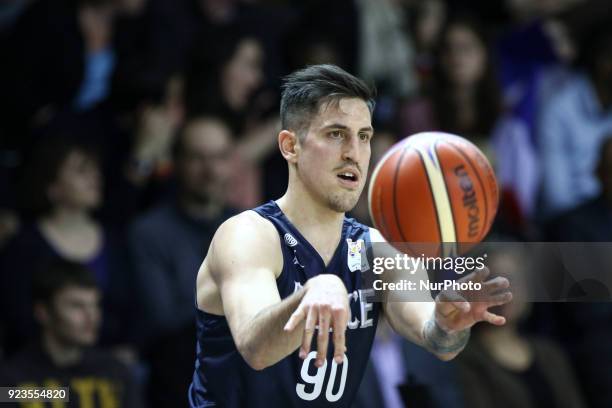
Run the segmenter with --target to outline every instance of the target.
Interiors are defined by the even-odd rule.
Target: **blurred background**
[[[503,241],[612,242],[612,3],[606,0],[267,0],[1,0],[0,5],[0,347],[0,385],[70,386],[72,407],[184,407],[195,358],[194,291],[196,274],[216,228],[230,215],[280,196],[286,188],[287,167],[277,150],[279,87],[282,76],[307,64],[333,63],[376,84],[378,91],[372,165],[393,142],[418,131],[437,130],[459,134],[478,144],[495,166],[502,192],[500,211],[491,236]],[[397,337],[382,323],[355,407],[612,407],[612,303],[604,302],[513,304],[501,311],[510,321],[504,328],[475,326],[469,346],[454,362],[444,363]],[[489,268],[511,277],[520,267],[520,253],[491,254]],[[368,224],[367,203],[363,199],[351,215]]]

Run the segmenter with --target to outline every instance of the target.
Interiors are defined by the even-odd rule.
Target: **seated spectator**
[[[151,367],[150,392],[152,406],[173,406],[187,403],[185,391],[189,385],[193,369],[193,356],[195,344],[194,307],[194,288],[197,271],[206,253],[215,231],[224,220],[234,214],[225,204],[225,196],[237,187],[229,183],[232,147],[231,134],[227,126],[220,120],[208,117],[190,120],[178,137],[175,152],[175,168],[178,187],[175,196],[147,213],[135,221],[130,230],[129,243],[137,290],[135,294],[141,301],[145,353]]]
[[[500,115],[502,103],[488,47],[488,38],[478,22],[468,17],[460,17],[452,20],[445,25],[440,36],[440,43],[437,48],[432,80],[425,96],[409,101],[399,112],[401,134],[406,136],[417,132],[437,130],[458,134],[477,142],[488,140]]]
[[[538,126],[537,140],[542,167],[542,175],[543,215],[550,218],[583,203],[599,194],[599,186],[594,174],[597,158],[598,150],[604,137],[612,132],[612,92],[612,30],[607,22],[602,27],[596,28],[582,40],[580,49],[583,72],[577,72],[554,94],[543,108]]]
[[[506,277],[512,282],[513,291],[516,295],[513,301],[501,307],[499,313],[506,318],[505,326],[478,325],[474,327],[471,339],[464,351],[457,357],[458,375],[465,400],[465,406],[470,408],[489,407],[558,407],[577,408],[586,406],[571,365],[559,346],[546,338],[533,336],[526,336],[519,331],[519,325],[529,312],[529,305],[524,299],[528,298],[526,282],[520,275],[524,256],[517,247],[506,250],[491,247],[486,250],[488,255],[487,264],[494,274]]]
[[[236,139],[236,150],[241,158],[242,167],[235,171],[240,175],[236,193],[241,194],[237,200],[230,199],[232,204],[239,208],[251,208],[262,203],[264,183],[262,176],[264,163],[276,149],[277,143],[276,136],[280,126],[276,110],[276,101],[274,96],[259,93],[264,82],[263,71],[264,52],[260,39],[240,28],[232,26],[223,29],[221,33],[205,40],[200,49],[206,51],[195,57],[187,74],[185,92],[187,117],[212,116],[221,118],[227,123]],[[279,174],[285,174],[277,169],[268,173],[274,180],[278,180]]]
[[[99,304],[101,296],[94,275],[80,264],[59,260],[48,265],[47,269],[35,276],[33,283],[34,316],[41,327],[41,335],[31,339],[29,346],[0,367],[0,385],[16,387],[69,387],[70,407],[117,407],[136,408],[142,406],[140,394],[127,368],[108,354],[93,348],[97,342],[100,324],[103,317]],[[23,406],[16,403],[13,406]]]
[[[562,339],[572,358],[591,407],[609,407],[612,403],[612,377],[607,369],[612,363],[612,353],[607,345],[612,341],[612,303],[601,301],[602,296],[595,296],[596,301],[588,301],[557,304],[555,308],[550,308],[548,319],[552,326],[552,332]],[[598,164],[596,170],[596,176],[601,186],[601,193],[596,197],[554,219],[549,226],[549,239],[553,241],[568,242],[612,242],[612,138],[607,137],[600,148]],[[609,276],[609,256],[601,256],[601,251],[607,251],[606,246],[592,246],[593,253],[589,258],[594,275],[600,274],[604,277]],[[586,295],[593,295],[590,290],[586,290]],[[605,279],[598,279],[598,282],[605,282]],[[586,248],[580,252],[586,253]]]
[[[424,84],[431,80],[432,70],[435,64],[434,57],[434,51],[439,39],[447,13],[447,6],[445,2],[441,0],[423,0],[415,3],[409,27],[413,34],[416,55],[415,60],[415,67],[421,83]]]
[[[102,333],[102,341],[107,344],[126,341],[126,334],[122,327],[126,312],[119,309],[126,284],[122,275],[123,259],[121,245],[116,236],[107,231],[93,216],[93,212],[102,202],[102,177],[95,154],[86,147],[69,140],[51,140],[40,146],[31,158],[22,181],[22,208],[28,221],[8,244],[1,260],[0,276],[1,302],[4,310],[3,317],[7,326],[5,344],[8,352],[12,352],[34,333],[35,327],[31,314],[31,275],[39,270],[44,270],[49,262],[56,259],[63,259],[83,264],[92,270],[99,288],[105,294],[104,303],[106,318]]]
[[[496,161],[496,173],[501,186],[501,192],[507,226],[515,226],[512,232],[533,239],[540,238],[533,235],[538,232],[530,223],[536,219],[540,184],[540,174],[536,146],[536,123],[542,107],[570,75],[570,67],[576,52],[566,15],[574,14],[573,0],[550,2],[526,2],[506,1],[507,6],[515,22],[497,38],[495,52],[498,62],[498,71],[503,90],[507,114],[493,136]]]

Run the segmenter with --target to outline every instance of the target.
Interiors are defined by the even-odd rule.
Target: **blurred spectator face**
[[[177,157],[177,174],[184,194],[192,199],[202,202],[207,202],[211,199],[218,201],[224,197],[224,190],[228,188],[227,184],[231,170],[230,158],[231,154],[231,136],[229,128],[220,121],[210,119],[198,119],[187,125],[182,136],[181,147]]]
[[[232,16],[236,7],[237,0],[200,0],[200,4],[202,9],[204,13],[208,18],[214,22],[220,23],[228,21]]]
[[[225,98],[230,107],[236,110],[240,110],[245,108],[252,94],[261,85],[263,77],[262,67],[263,53],[262,47],[258,41],[254,39],[247,38],[242,40],[238,45],[232,57],[223,68],[222,73],[222,91]]]
[[[449,28],[444,39],[443,48],[441,56],[441,63],[444,71],[451,83],[456,86],[472,86],[484,76],[487,60],[485,44],[483,44],[475,32],[469,27],[464,25],[456,24]]]
[[[95,208],[100,204],[102,196],[101,190],[102,178],[100,172],[98,163],[91,157],[82,151],[74,150],[67,155],[67,156],[60,167],[55,180],[49,185],[48,190],[49,199],[53,206],[63,206],[71,208],[91,209]]]
[[[418,3],[418,14],[415,33],[417,45],[420,49],[425,50],[431,49],[437,42],[446,14],[445,4],[439,0],[426,0]]]
[[[100,296],[98,289],[69,285],[56,293],[48,305],[37,304],[37,316],[45,331],[63,344],[71,346],[90,346],[96,342],[101,321]]]
[[[145,8],[147,0],[116,0],[118,8],[122,13],[130,15],[134,15],[140,13]]]

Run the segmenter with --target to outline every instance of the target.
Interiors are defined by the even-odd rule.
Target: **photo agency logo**
[[[489,279],[499,276],[509,279],[514,301],[520,302],[610,302],[612,298],[612,242],[495,242],[479,243],[461,256],[430,256],[426,254],[435,253],[433,246],[411,244],[403,248],[420,248],[419,252],[404,250],[385,257],[375,255],[388,253],[374,247],[370,274],[364,276],[364,280],[374,293],[378,302],[387,300],[386,291],[394,292],[393,301],[426,301],[438,290],[481,290],[475,285],[469,287],[461,284],[471,273],[485,267],[490,271]],[[402,248],[401,244],[394,243],[395,248]]]
[[[486,253],[481,256],[474,257],[468,256],[456,256],[458,257],[447,256],[443,257],[439,256],[425,256],[425,254],[415,257],[399,253],[392,257],[375,257],[373,263],[373,272],[376,274],[381,274],[387,270],[401,270],[413,274],[420,269],[428,270],[451,271],[461,275],[467,272],[471,272],[477,269],[481,269],[485,267]]]

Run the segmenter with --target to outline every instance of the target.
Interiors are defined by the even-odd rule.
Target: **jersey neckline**
[[[268,203],[275,207],[279,216],[283,219],[287,226],[300,242],[302,242],[306,248],[314,254],[317,261],[322,268],[322,272],[328,272],[329,267],[335,264],[342,251],[343,246],[343,242],[346,236],[348,226],[348,222],[346,216],[344,216],[343,221],[340,240],[339,241],[334,252],[327,265],[325,263],[321,255],[307,239],[302,234],[288,218],[277,203],[273,199]]]

